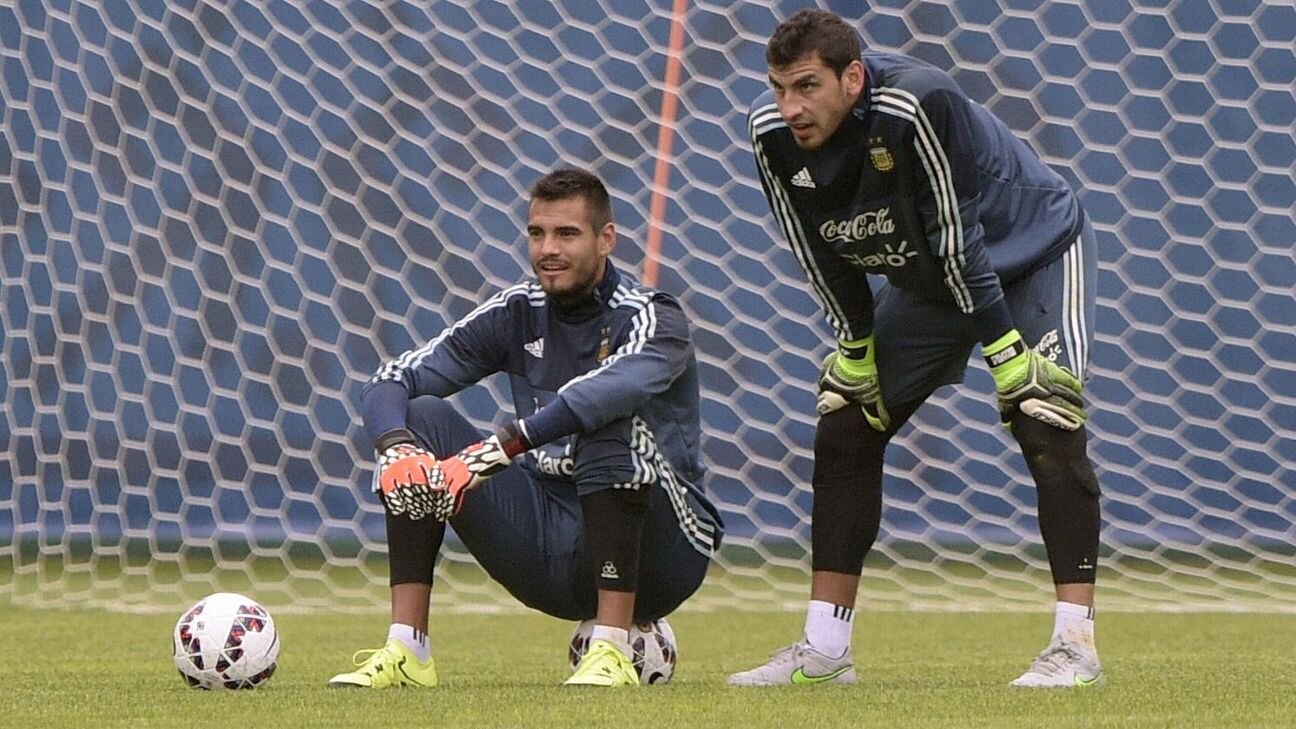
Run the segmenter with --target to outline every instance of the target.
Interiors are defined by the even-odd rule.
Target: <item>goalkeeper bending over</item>
[[[884,447],[935,388],[960,380],[973,347],[979,342],[996,385],[1000,417],[1021,447],[1037,489],[1040,526],[1057,594],[1055,625],[1050,644],[1012,685],[1030,687],[1089,686],[1103,678],[1093,635],[1093,599],[1099,528],[1098,483],[1087,455],[1081,392],[1095,305],[1096,244],[1073,191],[997,119],[962,93],[948,74],[912,57],[862,51],[857,31],[830,11],[800,11],[776,29],[766,48],[771,88],[754,103],[749,120],[756,161],[771,208],[823,305],[839,341],[822,367],[815,448],[811,595],[803,638],[758,668],[733,675],[729,682],[740,686],[855,681],[849,641],[863,560],[880,530]],[[872,289],[867,274],[882,275],[887,281]]]
[[[620,275],[607,258],[617,239],[607,190],[596,175],[566,168],[546,175],[532,187],[527,232],[535,279],[501,291],[423,347],[400,355],[379,370],[362,392],[364,423],[378,455],[374,486],[386,508],[393,619],[386,644],[349,672],[331,678],[330,685],[377,688],[438,683],[427,636],[434,561],[449,523],[484,569],[525,605],[564,620],[597,619],[590,647],[567,684],[611,686],[639,684],[627,640],[631,623],[670,614],[700,586],[723,531],[720,517],[700,488],[698,379],[688,323],[677,301]],[[517,418],[492,435],[480,434],[443,398],[500,371],[508,372]]]

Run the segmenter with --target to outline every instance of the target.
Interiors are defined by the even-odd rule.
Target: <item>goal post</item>
[[[716,568],[690,609],[790,608],[807,600],[815,375],[832,337],[762,197],[746,133],[746,107],[765,88],[764,41],[780,19],[811,2],[692,0],[684,4],[677,86],[666,87],[673,0],[573,2],[90,2],[0,3],[0,594],[22,603],[170,610],[217,588],[248,592],[269,606],[376,611],[387,601],[382,509],[367,490],[374,459],[360,427],[359,388],[384,359],[432,338],[489,294],[529,274],[521,231],[528,185],[559,163],[588,165],[608,182],[622,239],[614,258],[638,272],[653,224],[659,287],[678,296],[691,318],[701,373],[706,484],[729,526]],[[1091,450],[1104,489],[1100,602],[1105,609],[1296,610],[1296,335],[1291,52],[1296,15],[1289,2],[1135,4],[1054,0],[1026,4],[882,1],[852,19],[871,48],[908,52],[946,69],[1077,188],[1099,234],[1099,298],[1089,395]],[[1014,443],[997,424],[989,374],[973,361],[964,387],[940,389],[888,451],[882,533],[866,565],[862,603],[892,609],[1043,609],[1049,588],[1031,483]],[[452,538],[442,559],[435,604],[452,610],[516,609]],[[506,416],[506,384],[497,377],[456,397],[470,419],[485,430]],[[658,160],[662,101],[677,100],[670,159]],[[648,219],[655,180],[670,186],[659,222]]]

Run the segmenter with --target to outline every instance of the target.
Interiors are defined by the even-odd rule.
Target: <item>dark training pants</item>
[[[448,523],[488,574],[525,605],[558,618],[580,621],[595,616],[597,602],[597,568],[588,550],[580,500],[571,482],[542,478],[516,463],[465,496],[463,509]],[[687,540],[664,489],[657,485],[645,485],[651,493],[641,542],[635,620],[650,620],[669,614],[697,590],[705,575],[710,560]],[[412,522],[400,516],[388,516],[388,534],[393,584],[432,581],[432,568],[443,527],[429,519]],[[442,459],[485,437],[443,399],[428,396],[412,399],[406,424],[433,454]],[[584,437],[575,453],[577,475],[588,470],[581,458],[598,460],[615,448],[628,448],[630,423],[627,419]],[[611,485],[582,482],[581,490],[589,493]]]

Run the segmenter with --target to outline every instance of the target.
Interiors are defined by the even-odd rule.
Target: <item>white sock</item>
[[[596,624],[593,629],[591,635],[591,643],[596,640],[604,640],[613,644],[628,658],[632,657],[632,652],[629,642],[629,630]]]
[[[1077,644],[1096,653],[1094,634],[1094,609],[1088,606],[1058,601],[1056,606],[1054,627],[1051,642],[1064,641]]]
[[[388,638],[400,640],[421,662],[427,662],[430,656],[430,647],[427,633],[408,625],[395,623],[390,626]]]
[[[808,605],[805,626],[805,635],[810,645],[817,651],[829,657],[836,658],[843,657],[850,648],[854,613],[854,609],[818,600],[811,600]]]

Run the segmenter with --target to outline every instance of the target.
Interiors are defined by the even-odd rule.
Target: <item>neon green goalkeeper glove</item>
[[[1004,425],[1010,426],[1013,415],[1018,411],[1054,427],[1069,431],[1078,430],[1088,418],[1081,396],[1082,384],[1071,371],[1049,360],[1026,345],[1018,331],[1014,329],[982,349],[996,385],[1001,420]]]
[[[870,426],[877,431],[884,431],[890,426],[890,418],[883,402],[876,363],[873,336],[869,336],[861,340],[840,343],[838,351],[829,354],[823,363],[818,384],[817,412],[822,415],[838,410],[848,403],[854,403],[860,406]]]

